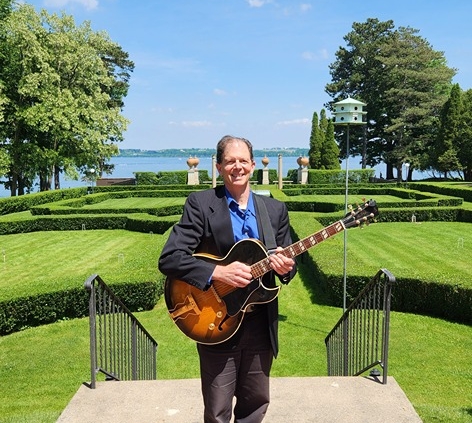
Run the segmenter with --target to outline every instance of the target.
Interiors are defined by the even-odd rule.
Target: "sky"
[[[472,88],[472,2],[468,0],[453,0],[446,2],[433,2],[429,0],[399,0],[395,1],[363,0],[356,1],[292,0],[25,0],[38,10],[45,9],[50,13],[65,13],[74,17],[77,26],[88,20],[95,31],[104,31],[127,52],[135,65],[123,114],[130,122],[120,147],[147,150],[174,148],[213,148],[222,136],[228,134],[249,139],[256,149],[295,147],[308,149],[313,113],[319,113],[330,99],[323,88],[331,81],[329,65],[334,62],[336,50],[347,45],[342,37],[352,31],[353,22],[363,23],[370,17],[382,21],[393,20],[395,27],[409,27],[419,30],[418,34],[429,42],[434,50],[444,52],[448,66],[458,70],[454,80],[464,90]]]

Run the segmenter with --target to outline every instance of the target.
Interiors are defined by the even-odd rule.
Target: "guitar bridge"
[[[176,306],[170,313],[171,317],[175,320],[179,318],[183,315],[188,313],[193,312],[193,314],[198,315],[202,312],[201,311],[194,299],[192,295],[187,295],[183,304],[184,305]]]

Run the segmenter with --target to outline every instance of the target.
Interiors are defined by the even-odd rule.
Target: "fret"
[[[365,221],[369,218],[374,217],[377,213],[377,209],[374,202],[372,200],[365,204],[363,209],[361,208],[355,213],[348,214],[343,220],[338,221],[307,237],[292,244],[281,251],[286,257],[293,258],[301,254],[310,248],[320,243],[334,235],[344,230],[348,227],[354,226],[358,226],[360,221]],[[256,278],[260,277],[271,270],[270,261],[268,257],[251,265],[251,272],[255,279]]]
[[[318,244],[336,234],[344,229],[343,224],[339,221],[325,228],[320,231],[305,238],[285,248],[281,253],[290,258],[293,258],[301,254],[310,248]],[[251,272],[254,278],[258,278],[272,270],[269,257],[251,265]]]

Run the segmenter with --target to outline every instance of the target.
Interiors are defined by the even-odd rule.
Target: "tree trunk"
[[[60,189],[60,169],[58,166],[54,166],[54,188],[56,189]]]

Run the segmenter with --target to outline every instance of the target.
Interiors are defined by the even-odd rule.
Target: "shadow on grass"
[[[326,335],[326,331],[323,329],[317,329],[311,326],[303,325],[295,323],[293,323],[289,321],[289,317],[285,315],[279,314],[278,317],[279,321],[284,323],[285,324],[302,329],[304,329],[308,330],[312,332],[317,332]]]
[[[333,305],[325,285],[326,278],[322,274],[318,266],[308,252],[305,252],[297,257],[297,268],[300,279],[310,295],[310,301],[314,304],[329,306]],[[299,241],[299,237],[294,233],[292,231],[292,236],[295,242]]]

